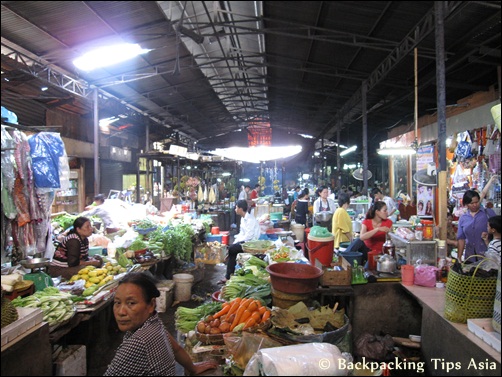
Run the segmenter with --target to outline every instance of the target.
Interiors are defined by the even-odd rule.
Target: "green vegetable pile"
[[[143,250],[147,248],[148,246],[148,244],[139,237],[135,239],[127,249],[130,250],[134,251]]]
[[[67,293],[61,292],[55,287],[48,287],[43,290],[35,292],[34,294],[23,298],[22,297],[18,297],[12,300],[12,305],[17,307],[40,308],[44,314],[43,321],[49,322],[49,325],[56,325],[70,319],[74,315],[75,311],[74,303],[72,299],[72,295]]]
[[[178,307],[175,314],[175,326],[177,330],[183,333],[187,333],[190,331],[194,330],[196,326],[199,321],[207,316],[215,313],[221,310],[222,304],[218,302],[209,302],[199,306],[196,308]]]
[[[259,258],[252,256],[244,263],[243,268],[236,271],[235,275],[231,277],[221,291],[220,297],[224,298],[225,300],[230,301],[237,297],[258,299],[265,305],[271,304],[271,287],[268,280],[269,274],[265,269],[268,264]]]
[[[171,255],[180,260],[189,262],[192,256],[193,246],[192,238],[194,237],[195,232],[191,224],[179,224],[172,228],[170,228],[165,231],[159,228],[149,234],[148,239],[148,243],[151,251],[155,253],[156,252],[164,251],[165,255]]]
[[[134,223],[136,223],[135,228],[138,229],[148,229],[155,228],[159,227],[159,224],[149,219],[142,219],[144,220],[139,220]]]

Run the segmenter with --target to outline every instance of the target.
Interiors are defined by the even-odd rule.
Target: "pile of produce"
[[[177,330],[183,333],[187,333],[194,330],[196,326],[200,319],[220,311],[222,308],[222,304],[217,302],[210,302],[201,305],[194,309],[179,306],[175,314],[175,326]]]
[[[8,298],[4,297],[4,290],[5,289],[1,288],[1,328],[3,328],[8,325],[14,322],[18,319],[18,313],[16,309]]]
[[[48,322],[50,326],[62,323],[70,319],[75,314],[75,307],[71,294],[60,292],[56,287],[48,287],[41,291],[38,291],[31,295],[24,298],[18,297],[11,302],[13,306],[17,307],[40,308],[44,314],[43,321]]]
[[[259,300],[248,298],[243,300],[239,297],[231,301],[222,304],[222,309],[213,315],[209,315],[197,323],[197,331],[201,334],[218,334],[227,333],[231,331],[235,332],[249,329],[265,322],[270,318],[271,313],[269,309],[261,304]]]
[[[257,240],[255,241],[249,241],[242,244],[242,248],[244,252],[249,253],[255,254],[258,253],[264,253],[268,250],[274,248],[275,248],[275,244],[271,241],[267,240]]]
[[[85,280],[85,289],[82,294],[84,296],[89,296],[93,294],[98,288],[105,285],[105,284],[114,280],[114,275],[122,273],[127,272],[126,268],[120,266],[118,263],[106,262],[101,269],[94,266],[87,266],[79,271],[78,274],[74,275],[70,278],[70,283],[79,280]]]
[[[251,298],[260,300],[263,305],[269,305],[271,302],[271,286],[269,282],[269,273],[265,270],[267,263],[260,259],[252,255],[244,264],[242,268],[236,271],[235,275],[230,278],[222,289],[221,292],[220,297],[228,301],[231,301],[238,297],[243,298]]]

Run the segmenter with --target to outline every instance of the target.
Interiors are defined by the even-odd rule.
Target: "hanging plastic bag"
[[[436,273],[438,269],[436,267],[422,264],[417,264],[415,267],[414,285],[429,287],[435,287],[436,283]]]

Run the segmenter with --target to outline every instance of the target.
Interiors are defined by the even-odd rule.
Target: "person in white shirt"
[[[388,196],[384,196],[382,192],[379,188],[373,188],[371,192],[371,198],[372,196],[374,202],[377,201],[384,201],[386,204],[388,213],[388,217],[394,224],[397,220],[397,213],[396,215],[397,208],[395,202],[392,198]]]
[[[115,214],[113,209],[109,205],[105,204],[105,198],[104,194],[99,194],[94,197],[94,201],[93,205],[88,206],[84,212],[79,215],[85,217],[96,216],[100,217],[103,222],[103,225],[107,234],[115,233],[121,229],[120,222],[116,217],[119,214]]]
[[[242,189],[239,194],[238,200],[248,200],[249,193],[250,189],[250,186],[248,185],[246,185],[242,187]]]
[[[320,212],[328,212],[332,215],[336,209],[336,205],[334,200],[328,198],[329,191],[327,186],[321,186],[318,190],[319,194],[319,198],[316,199],[313,204],[313,213],[314,221],[315,225],[326,227],[331,232],[332,222],[331,216],[323,222],[316,220],[316,214]]]
[[[236,263],[237,255],[238,254],[243,252],[242,245],[245,242],[259,239],[260,235],[260,226],[258,221],[253,214],[248,212],[248,205],[246,200],[239,200],[236,204],[235,211],[237,215],[241,216],[240,232],[234,237],[234,243],[228,248],[228,258],[225,279],[218,282],[220,284],[224,284],[234,272]]]

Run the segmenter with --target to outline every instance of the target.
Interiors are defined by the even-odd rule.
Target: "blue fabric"
[[[65,151],[64,143],[58,133],[46,132],[41,132],[30,137],[28,140],[30,147],[30,152],[32,159],[32,167],[34,178],[36,188],[51,188],[56,189],[61,188],[59,174],[59,159],[64,155]]]

